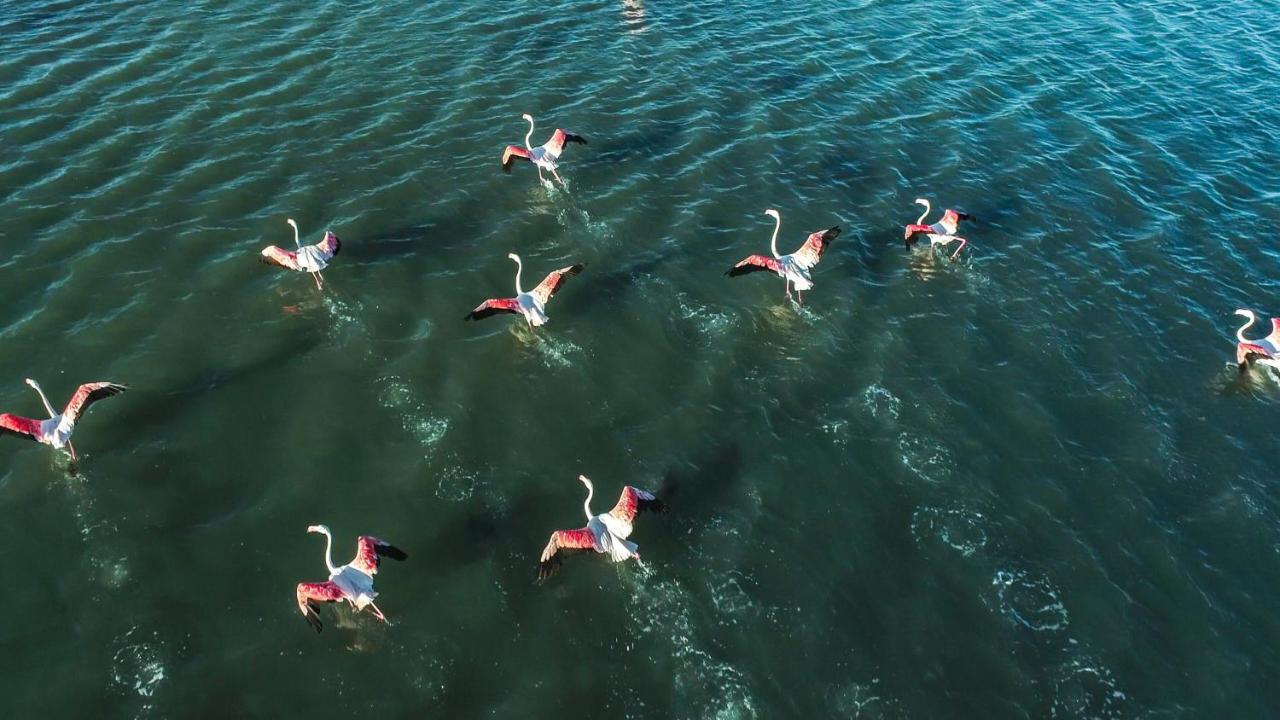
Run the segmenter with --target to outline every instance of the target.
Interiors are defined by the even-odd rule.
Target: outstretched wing
[[[559,530],[552,533],[549,540],[542,553],[538,567],[538,582],[543,581],[555,573],[562,561],[564,555],[584,552],[595,548],[595,535],[586,527],[574,530]]]
[[[389,557],[398,561],[406,560],[407,556],[403,551],[380,539],[372,536],[360,536],[357,540],[357,551],[354,559],[350,564],[357,569],[371,576],[377,573],[382,556]]]
[[[556,129],[552,136],[544,146],[548,152],[554,155],[558,155],[562,152],[566,142],[570,142],[583,144],[587,144],[586,139],[581,136],[567,132],[562,129]]]
[[[120,394],[128,390],[126,386],[109,382],[95,382],[81,384],[65,407],[63,413],[64,423],[67,418],[73,423],[94,403],[104,398]]]
[[[629,537],[634,520],[640,512],[667,512],[667,505],[647,491],[630,486],[624,486],[618,501],[609,513],[613,517],[620,521],[623,525],[611,525],[610,529],[623,538]]]
[[[291,270],[297,271],[302,269],[297,262],[296,253],[287,251],[275,246],[268,246],[261,251],[259,258],[261,262],[276,265]]]
[[[534,297],[540,305],[545,305],[550,298],[561,288],[567,278],[578,274],[585,268],[581,263],[550,272],[539,285],[529,292]]]
[[[739,262],[726,272],[727,276],[735,277],[762,270],[767,270],[781,275],[781,265],[777,259],[760,255],[751,255]]]
[[[488,299],[471,311],[468,315],[464,317],[464,320],[478,320],[487,318],[500,313],[519,313],[519,306],[517,298],[504,298],[500,299]]]
[[[41,430],[41,421],[23,417],[3,412],[0,416],[0,433],[13,435],[26,438],[35,441],[39,441]]]
[[[1237,343],[1237,364],[1242,366],[1251,361],[1258,358],[1271,358],[1272,354],[1268,349],[1258,344],[1252,343]]]
[[[958,232],[958,226],[961,221],[972,220],[971,215],[948,208],[946,209],[942,218],[939,222],[947,231],[947,233],[953,235]]]
[[[322,255],[326,262],[330,260],[339,253],[341,246],[341,242],[337,235],[330,231],[326,231],[324,238],[319,242],[313,245]]]
[[[514,163],[515,159],[523,159],[527,161],[531,159],[529,151],[524,148],[514,145],[507,145],[504,151],[502,159],[502,168],[504,172],[510,172],[511,168]]]
[[[1280,318],[1271,318],[1272,327],[1272,331],[1265,339],[1268,343],[1274,347],[1280,347]]]
[[[840,235],[841,229],[836,226],[828,229],[810,234],[803,245],[793,255],[795,262],[805,269],[811,268],[817,264],[831,242]]]
[[[330,581],[312,583],[299,583],[296,588],[296,599],[299,610],[310,625],[314,628],[317,633],[321,632],[323,625],[318,616],[318,603],[336,602],[344,598],[342,591],[337,585]]]

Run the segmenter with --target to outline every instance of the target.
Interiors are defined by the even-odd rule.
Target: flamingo
[[[544,580],[557,570],[564,554],[592,550],[598,553],[607,553],[613,562],[622,562],[630,558],[640,559],[637,545],[625,539],[632,533],[635,518],[641,511],[666,512],[666,505],[649,492],[625,485],[616,504],[609,512],[593,515],[590,505],[594,492],[593,483],[583,474],[577,478],[587,487],[588,494],[582,505],[588,521],[585,527],[573,530],[558,530],[552,533],[540,559],[538,574],[539,580]]]
[[[562,129],[556,129],[549,140],[539,147],[530,147],[530,140],[534,127],[534,118],[525,112],[521,117],[529,123],[529,130],[526,135],[524,148],[514,145],[507,145],[502,158],[502,167],[505,172],[510,172],[515,157],[532,162],[538,169],[540,181],[546,182],[542,173],[544,169],[549,170],[561,185],[566,185],[557,173],[558,159],[567,141],[587,145],[587,140],[582,136],[570,133]]]
[[[775,219],[775,228],[771,241],[772,258],[761,255],[750,255],[735,265],[725,274],[733,277],[764,270],[771,271],[784,278],[786,297],[791,298],[790,289],[793,284],[802,304],[802,291],[813,287],[810,271],[820,260],[828,245],[841,234],[841,229],[837,226],[810,234],[803,245],[796,252],[786,255],[779,255],[776,242],[781,223],[778,211],[771,208],[763,211]]]
[[[318,289],[322,289],[322,279],[321,272],[328,264],[331,259],[339,253],[341,246],[339,238],[332,231],[326,231],[324,238],[314,245],[301,246],[297,223],[291,217],[286,221],[293,228],[297,252],[290,252],[275,246],[268,246],[261,251],[260,258],[262,262],[276,265],[291,270],[311,273]]]
[[[309,525],[307,532],[321,533],[326,537],[325,562],[330,574],[328,581],[309,583],[305,582],[297,584],[296,593],[297,606],[307,621],[318,633],[323,629],[316,603],[347,600],[358,612],[369,606],[376,618],[385,623],[386,618],[373,602],[378,593],[373,590],[373,576],[377,573],[382,557],[388,557],[400,561],[407,559],[406,553],[378,538],[371,536],[360,536],[357,540],[357,552],[352,561],[344,566],[335,566],[332,560],[332,533],[325,524]]]
[[[507,257],[517,263],[517,272],[515,278],[516,296],[511,298],[493,298],[486,300],[465,316],[463,320],[480,320],[499,313],[521,313],[531,327],[541,326],[550,320],[545,311],[546,302],[563,286],[566,279],[581,272],[585,265],[577,264],[555,270],[548,274],[540,284],[527,293],[522,291],[520,279],[522,270],[522,260],[516,253],[509,253]]]
[[[929,225],[922,224],[927,215],[931,212],[931,206],[929,200],[920,198],[913,201],[917,204],[923,205],[925,209],[915,223],[906,226],[904,234],[905,247],[909,250],[917,240],[914,236],[918,233],[926,233],[929,239],[931,247],[939,245],[945,246],[957,240],[961,243],[952,254],[949,259],[954,260],[967,244],[967,239],[957,235],[959,221],[972,220],[972,216],[949,208],[944,211],[944,215],[939,222]]]
[[[1237,309],[1234,313],[1247,319],[1246,323],[1237,330],[1237,354],[1236,358],[1241,372],[1245,371],[1252,362],[1280,370],[1280,318],[1271,318],[1272,331],[1264,338],[1253,340],[1249,340],[1244,337],[1244,333],[1258,320],[1253,311],[1245,309]]]
[[[37,382],[27,377],[24,382],[37,392],[49,415],[47,420],[36,420],[6,413],[0,414],[0,430],[49,445],[56,449],[67,448],[73,463],[78,458],[70,440],[76,423],[93,403],[106,397],[120,394],[127,390],[126,386],[108,382],[93,382],[80,385],[61,413],[56,413]]]

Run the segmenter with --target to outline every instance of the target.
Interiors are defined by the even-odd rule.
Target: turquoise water
[[[11,717],[626,717],[633,718],[926,717],[1269,717],[1280,698],[1280,515],[1269,457],[1280,382],[1232,368],[1237,306],[1280,316],[1274,229],[1280,227],[1277,10],[1273,3],[864,2],[855,3],[260,3],[0,3],[0,409],[38,416],[39,400],[20,380],[35,376],[58,404],[86,379],[125,382],[133,391],[95,406],[78,431],[79,475],[47,448],[0,438],[0,549],[11,592],[0,636],[0,704]],[[636,525],[644,566],[575,557],[547,584],[534,584],[536,560],[550,531],[582,523],[580,472],[595,479],[601,512],[625,483],[656,490],[673,509]],[[359,534],[378,534],[410,553],[377,575],[388,625],[326,605],[319,637],[297,615],[293,584],[325,577],[318,522],[332,526],[341,563]],[[773,276],[723,277],[730,264],[769,247],[768,206],[780,209],[784,253],[817,228],[842,225],[799,309]],[[549,306],[552,323],[534,333],[507,318],[461,321],[480,300],[510,291],[513,250],[524,257],[526,288],[550,268],[586,263]],[[537,143],[559,125],[589,138],[562,157],[567,189],[544,189],[528,166],[500,173],[501,148],[524,138],[524,111],[538,117]],[[961,260],[902,248],[901,227],[918,217],[917,196],[976,215]],[[332,228],[345,242],[319,294],[310,280],[258,264],[263,245],[290,243],[289,216],[312,242]]]

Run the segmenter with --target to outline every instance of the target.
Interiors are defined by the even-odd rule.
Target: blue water
[[[95,406],[76,432],[79,474],[49,448],[0,437],[0,556],[10,592],[0,635],[0,705],[10,717],[505,717],[750,718],[811,717],[1241,718],[1274,716],[1280,675],[1280,510],[1270,465],[1280,381],[1233,367],[1237,307],[1277,316],[1280,11],[1273,3],[1117,2],[497,3],[0,2],[0,409],[36,417],[40,402],[20,380],[35,376],[58,404],[85,380],[123,381],[133,390]],[[599,513],[626,483],[656,491],[672,510],[636,523],[644,566],[579,556],[540,586],[535,563],[550,531],[582,524],[580,472],[595,480]],[[294,606],[293,585],[325,578],[318,522],[332,526],[341,563],[359,534],[381,535],[410,554],[376,576],[387,627],[346,607],[322,607],[325,633],[313,634]],[[842,226],[799,308],[774,276],[723,277],[742,256],[768,251],[771,206],[781,212],[783,253],[815,229]],[[548,306],[552,322],[534,333],[509,318],[461,321],[479,301],[511,291],[511,251],[524,257],[526,289],[551,268],[586,264]],[[500,172],[502,147],[523,140],[525,111],[538,118],[537,143],[558,126],[588,137],[561,158],[567,188],[544,188],[528,165]],[[332,228],[345,245],[325,274],[327,289],[255,261],[262,246],[290,244],[289,216],[312,242]],[[920,196],[976,216],[960,259],[901,244]]]

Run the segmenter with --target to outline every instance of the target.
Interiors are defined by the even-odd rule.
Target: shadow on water
[[[743,467],[741,449],[735,441],[728,441],[710,447],[694,461],[688,463],[685,467],[669,469],[665,474],[657,494],[667,505],[673,522],[693,533],[708,526],[707,520],[727,499],[740,483]]]
[[[597,150],[581,162],[583,167],[590,167],[597,164],[614,163],[662,154],[676,146],[684,129],[683,125],[676,121],[652,121],[645,129],[615,138],[603,139],[598,143],[589,137],[588,142],[598,146]]]

